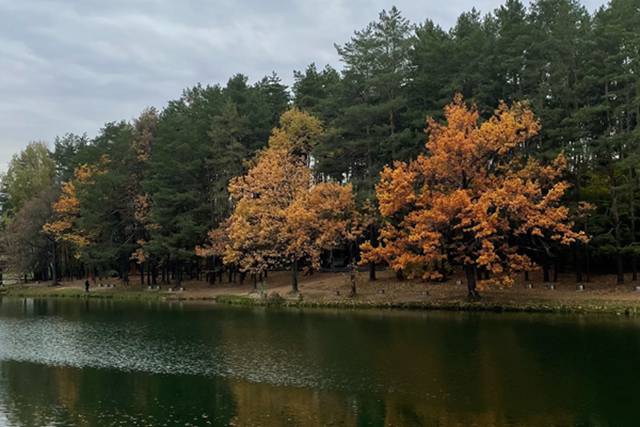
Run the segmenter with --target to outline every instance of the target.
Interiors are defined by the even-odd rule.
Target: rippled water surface
[[[640,322],[626,318],[491,314],[266,310],[205,305],[115,303],[110,301],[0,299],[0,426],[259,425],[371,425],[510,426],[639,425],[640,345]]]

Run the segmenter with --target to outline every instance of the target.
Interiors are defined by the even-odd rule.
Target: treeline
[[[260,275],[268,268],[316,268],[338,248],[350,259],[387,263],[403,274],[416,270],[425,278],[435,271],[445,275],[454,265],[468,265],[471,258],[460,255],[459,241],[447,242],[452,230],[439,229],[441,255],[424,257],[431,249],[408,247],[405,252],[419,255],[410,264],[396,262],[393,253],[381,251],[394,245],[389,232],[402,232],[405,212],[434,207],[412,201],[399,212],[385,209],[379,198],[388,188],[377,187],[384,166],[407,161],[386,173],[406,169],[415,194],[423,194],[423,182],[414,181],[415,176],[430,177],[447,194],[457,190],[440,184],[445,177],[415,167],[431,154],[425,142],[425,117],[444,120],[443,109],[458,92],[478,110],[455,107],[480,120],[469,128],[480,134],[481,122],[490,123],[501,100],[510,105],[520,101],[538,117],[540,127],[512,151],[498,153],[523,161],[537,159],[540,171],[561,154],[566,182],[563,203],[571,210],[554,224],[574,224],[571,229],[589,234],[589,241],[570,238],[562,245],[555,234],[540,233],[533,245],[512,233],[502,244],[520,248],[530,261],[542,266],[547,281],[563,269],[573,268],[579,281],[586,280],[592,272],[617,272],[620,282],[627,270],[637,279],[638,237],[637,222],[638,190],[637,161],[640,150],[640,10],[635,0],[615,0],[592,15],[576,0],[539,0],[526,7],[518,0],[508,0],[502,7],[485,16],[473,10],[462,15],[448,32],[429,20],[415,26],[393,7],[337,48],[344,65],[342,70],[312,65],[295,73],[291,93],[274,74],[250,86],[245,76],[233,76],[225,86],[192,87],[161,111],[147,109],[135,121],[108,123],[94,139],[70,134],[57,139],[52,151],[36,142],[14,158],[3,180],[4,252],[11,270],[41,280],[69,276],[117,274],[125,281],[133,270],[149,282],[209,275],[209,280],[226,268],[229,273]],[[296,225],[314,239],[304,242],[291,238],[273,242],[258,233],[240,245],[240,236],[252,236],[249,229],[238,228],[238,215],[243,214],[247,224],[256,225],[257,218],[249,215],[261,193],[251,190],[252,173],[267,180],[283,159],[277,156],[289,156],[299,180],[276,216],[281,227]],[[511,182],[510,176],[540,182],[551,179],[548,172],[525,176],[524,167],[494,172],[495,157],[488,163],[469,163],[484,166],[495,182]],[[348,184],[353,200],[340,199],[354,215],[338,218],[310,207],[337,200]],[[502,260],[494,265],[474,261],[474,275],[488,276],[514,254],[507,251],[494,254]],[[286,140],[287,153],[273,154],[273,138]],[[313,214],[329,222],[309,228]],[[299,131],[310,132],[309,121],[317,121],[320,131],[301,135]],[[248,261],[249,254],[260,254],[262,264]],[[470,188],[465,179],[463,190],[484,192],[485,187]],[[470,247],[492,240],[479,235]],[[338,223],[332,235],[318,232]],[[518,260],[519,270],[529,270],[528,262]],[[320,184],[334,185],[333,191],[316,187]],[[273,208],[273,203],[262,204],[262,211]],[[361,258],[360,247],[365,241],[365,256]],[[480,202],[480,192],[470,202]],[[274,236],[285,235],[276,227]]]

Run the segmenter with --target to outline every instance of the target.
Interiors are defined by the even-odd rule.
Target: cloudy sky
[[[105,121],[134,118],[145,106],[163,107],[168,100],[178,97],[182,89],[197,83],[223,83],[234,73],[241,72],[255,80],[275,70],[287,84],[291,82],[293,70],[302,69],[309,63],[340,65],[332,43],[344,43],[353,32],[376,18],[378,12],[395,4],[411,21],[420,22],[429,17],[448,29],[460,13],[474,6],[486,13],[501,5],[502,0],[398,0],[394,2],[379,0],[183,0],[0,0],[0,170],[4,169],[11,156],[33,140],[50,141],[67,132],[95,134]],[[605,0],[583,0],[590,11],[603,4]]]

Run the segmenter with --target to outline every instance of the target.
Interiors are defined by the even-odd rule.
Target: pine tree
[[[324,146],[317,150],[319,172],[324,172],[336,179],[348,178],[354,184],[354,189],[361,200],[373,197],[373,189],[378,173],[386,162],[404,154],[405,143],[409,137],[409,133],[403,132],[402,115],[407,107],[404,89],[409,79],[409,65],[408,56],[412,26],[395,7],[390,10],[381,12],[378,21],[370,23],[365,29],[356,32],[350,41],[344,45],[336,47],[345,67],[343,74],[341,96],[346,106],[338,117],[327,125],[338,130],[339,137],[326,139]]]

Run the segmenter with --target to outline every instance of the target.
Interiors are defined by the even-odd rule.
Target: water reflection
[[[308,312],[184,305],[126,304],[106,301],[18,300],[0,300],[0,425],[20,426],[63,425],[332,425],[498,425],[634,425],[636,400],[634,389],[639,376],[634,369],[640,355],[639,327],[636,321],[623,319],[553,316],[442,313]]]

